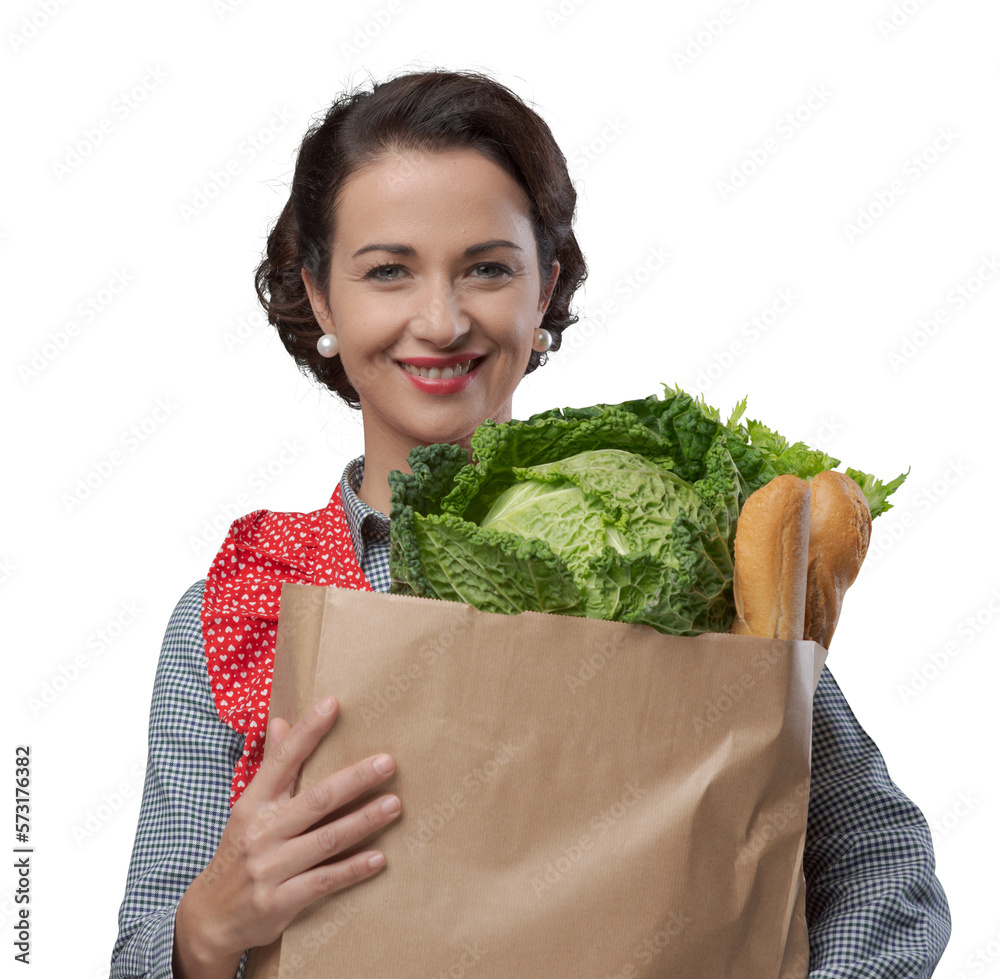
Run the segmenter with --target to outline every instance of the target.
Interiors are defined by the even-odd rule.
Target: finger
[[[275,718],[268,724],[265,742],[265,758],[268,757],[268,753],[274,750],[290,729],[290,725],[282,718]]]
[[[395,773],[395,763],[393,758],[385,753],[371,756],[357,763],[332,774],[301,792],[292,799],[283,820],[283,826],[289,837],[299,836],[325,816],[346,805],[390,778]]]
[[[281,885],[278,890],[280,901],[287,906],[301,909],[319,898],[347,888],[378,873],[385,864],[385,855],[376,850],[367,850],[343,860],[317,867],[290,879]]]
[[[255,794],[261,794],[266,798],[276,798],[290,789],[301,766],[323,736],[331,727],[338,714],[339,705],[335,698],[329,697],[320,701],[298,721],[281,735],[277,743],[270,745],[265,740],[265,755],[260,768],[250,785]],[[287,728],[287,722],[277,717],[276,721]]]
[[[351,848],[395,820],[400,815],[401,807],[399,797],[389,794],[370,801],[358,809],[325,824],[312,831],[290,840],[281,847],[281,875],[287,879],[303,873],[323,862]]]

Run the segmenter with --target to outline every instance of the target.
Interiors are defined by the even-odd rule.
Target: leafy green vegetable
[[[642,560],[652,568],[680,570],[681,558],[673,552],[670,530],[678,515],[714,528],[716,538],[720,536],[693,486],[670,471],[670,460],[660,465],[642,456],[618,449],[588,450],[553,463],[514,469],[518,482],[499,496],[479,526],[483,529],[502,529],[523,538],[543,539],[566,564],[583,596],[585,616],[611,620],[643,611],[657,596],[662,583],[657,575],[642,575],[640,584],[623,575],[621,567]]]
[[[790,472],[807,479],[840,462],[799,442],[792,444],[756,420],[741,422],[747,401],[743,399],[724,424],[717,410],[677,388],[665,386],[663,400],[652,397],[620,404],[547,411],[523,421],[482,424],[472,436],[472,464],[461,446],[435,445],[415,448],[408,457],[413,474],[390,473],[392,495],[390,564],[393,592],[464,602],[484,610],[507,613],[533,610],[647,624],[665,633],[685,635],[728,630],[735,612],[732,597],[733,551],[737,517],[748,495],[778,475]],[[885,498],[901,485],[906,473],[886,484],[863,472],[846,470],[867,496],[874,517],[890,507]]]
[[[899,488],[909,473],[909,469],[885,485],[873,476],[848,467],[844,473],[857,482],[866,496],[873,519],[887,510],[892,508],[892,504],[886,502],[886,497]]]

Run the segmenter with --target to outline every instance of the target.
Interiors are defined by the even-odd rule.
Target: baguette
[[[856,578],[869,546],[872,520],[866,497],[856,482],[845,474],[831,470],[820,473],[811,480],[807,582],[804,638],[818,643],[828,649],[840,615],[844,594]]]
[[[810,534],[810,484],[797,476],[786,474],[777,477],[753,493],[746,501],[738,518],[735,542],[734,592],[736,618],[730,631],[735,634],[769,638],[802,640],[804,634],[807,572]]]

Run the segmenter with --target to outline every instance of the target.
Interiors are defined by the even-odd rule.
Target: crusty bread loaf
[[[820,473],[811,480],[806,613],[803,637],[813,640],[828,649],[841,611],[844,594],[856,578],[868,549],[872,520],[866,497],[856,482],[845,474],[831,470]]]
[[[805,480],[790,474],[777,477],[750,495],[739,514],[735,541],[734,594],[737,615],[730,632],[764,638],[802,639],[804,634],[807,562],[809,550],[810,486]]]

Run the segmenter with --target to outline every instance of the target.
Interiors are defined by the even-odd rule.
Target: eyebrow
[[[351,256],[354,258],[371,251],[386,251],[390,253],[409,257],[413,257],[417,254],[411,246],[399,244],[368,244],[357,251]],[[471,257],[488,250],[499,247],[508,247],[520,251],[521,247],[511,241],[498,239],[476,244],[467,248],[463,254],[467,257]]]

